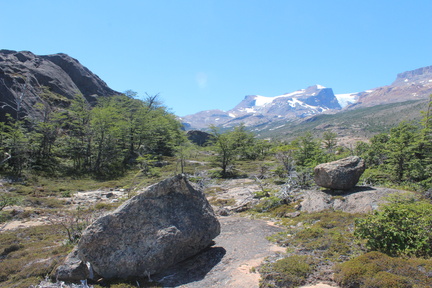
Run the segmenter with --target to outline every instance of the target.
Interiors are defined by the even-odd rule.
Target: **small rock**
[[[81,261],[78,257],[78,252],[76,248],[66,257],[64,264],[58,267],[56,271],[56,278],[61,281],[70,281],[72,282],[77,281],[84,280],[88,278],[90,274],[87,265]]]
[[[298,217],[301,213],[298,211],[295,212],[287,213],[286,212],[285,217],[289,218],[293,218]]]

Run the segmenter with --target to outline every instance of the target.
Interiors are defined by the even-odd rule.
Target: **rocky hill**
[[[273,122],[290,120],[298,118],[303,118],[314,115],[341,109],[341,107],[331,88],[326,88],[320,85],[316,85],[310,87],[281,95],[273,97],[266,97],[258,95],[248,95],[235,107],[227,112],[219,110],[210,110],[201,112],[183,117],[182,120],[187,128],[200,129],[206,128],[211,125],[226,127],[231,127],[243,123],[247,126],[257,126]]]
[[[356,99],[355,103],[348,106],[347,109],[355,109],[361,107],[369,107],[382,104],[401,102],[411,100],[418,100],[426,98],[432,94],[432,65],[414,70],[405,72],[398,74],[396,80],[390,85],[380,87],[356,94]]]
[[[81,94],[86,98],[89,103],[94,103],[99,96],[111,96],[119,93],[109,88],[106,83],[84,66],[77,60],[63,53],[40,56],[27,51],[22,51],[0,50],[0,121],[4,121],[6,112],[10,114],[14,117],[22,118],[26,115],[37,116],[37,112],[34,108],[34,104],[44,101],[59,106],[68,104],[68,100],[73,98],[77,93]],[[48,92],[55,96],[49,101],[42,96]]]

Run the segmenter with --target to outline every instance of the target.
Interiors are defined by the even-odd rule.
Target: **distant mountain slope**
[[[370,107],[376,105],[422,99],[428,97],[432,92],[432,66],[425,67],[410,71],[405,72],[398,74],[396,80],[391,85],[379,87],[374,89],[359,93],[356,103],[349,105],[346,109],[356,109],[360,107]]]
[[[256,95],[248,95],[235,107],[227,112],[219,110],[213,110],[203,111],[195,114],[182,117],[182,121],[191,129],[201,129],[206,128],[210,125],[225,127],[231,127],[243,123],[247,126],[257,126],[276,121],[289,120],[311,116],[333,110],[340,110],[341,108],[331,88],[326,88],[320,85],[316,85],[293,92],[273,97],[267,97]]]
[[[359,140],[365,141],[375,134],[388,131],[391,128],[396,126],[402,121],[419,121],[423,116],[420,112],[425,110],[428,103],[428,99],[421,99],[387,104],[383,104],[369,107],[363,107],[353,110],[343,110],[337,113],[316,115],[305,119],[298,119],[294,121],[274,123],[260,127],[261,126],[250,128],[261,138],[269,138],[285,140],[292,140],[308,131],[320,137],[325,131],[331,131],[337,133],[339,144],[344,144],[349,147]]]
[[[101,96],[111,96],[119,93],[109,88],[106,83],[88,69],[79,63],[79,61],[65,54],[58,54],[39,56],[27,51],[20,52],[8,50],[0,50],[0,120],[3,121],[6,113],[16,115],[17,110],[21,113],[21,117],[30,114],[35,113],[33,108],[36,103],[41,101],[40,97],[43,92],[45,86],[50,91],[71,100],[75,94],[80,93],[91,103],[94,103],[97,98]]]

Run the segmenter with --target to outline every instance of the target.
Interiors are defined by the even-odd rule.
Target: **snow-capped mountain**
[[[248,95],[235,107],[229,111],[213,110],[204,111],[183,117],[182,120],[188,129],[201,129],[206,128],[211,125],[226,127],[230,127],[243,123],[247,126],[256,126],[265,124],[271,122],[305,117],[326,112],[326,111],[339,110],[341,107],[331,88],[327,88],[320,85],[315,85],[310,87],[281,95],[272,97],[268,97],[257,95]]]
[[[185,125],[186,129],[204,129],[212,125],[223,127],[231,127],[243,123],[247,126],[255,127],[259,130],[271,129],[279,124],[274,122],[279,122],[290,121],[324,113],[335,113],[342,108],[346,110],[412,100],[419,100],[427,98],[432,94],[432,65],[398,74],[396,79],[392,84],[360,92],[334,95],[333,90],[320,85],[316,85],[303,89],[273,97],[268,97],[257,95],[248,95],[235,107],[229,111],[209,110],[186,116],[181,119]]]

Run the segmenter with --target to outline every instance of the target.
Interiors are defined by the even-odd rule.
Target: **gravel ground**
[[[252,269],[260,264],[264,258],[278,252],[284,252],[284,249],[273,244],[265,238],[282,230],[278,227],[274,226],[271,222],[267,222],[262,220],[254,220],[242,217],[229,216],[220,218],[221,228],[221,234],[214,240],[215,244],[198,255],[180,263],[162,274],[153,277],[153,279],[161,283],[166,287],[198,288],[207,287],[218,287],[253,288],[259,286],[260,275]]]

